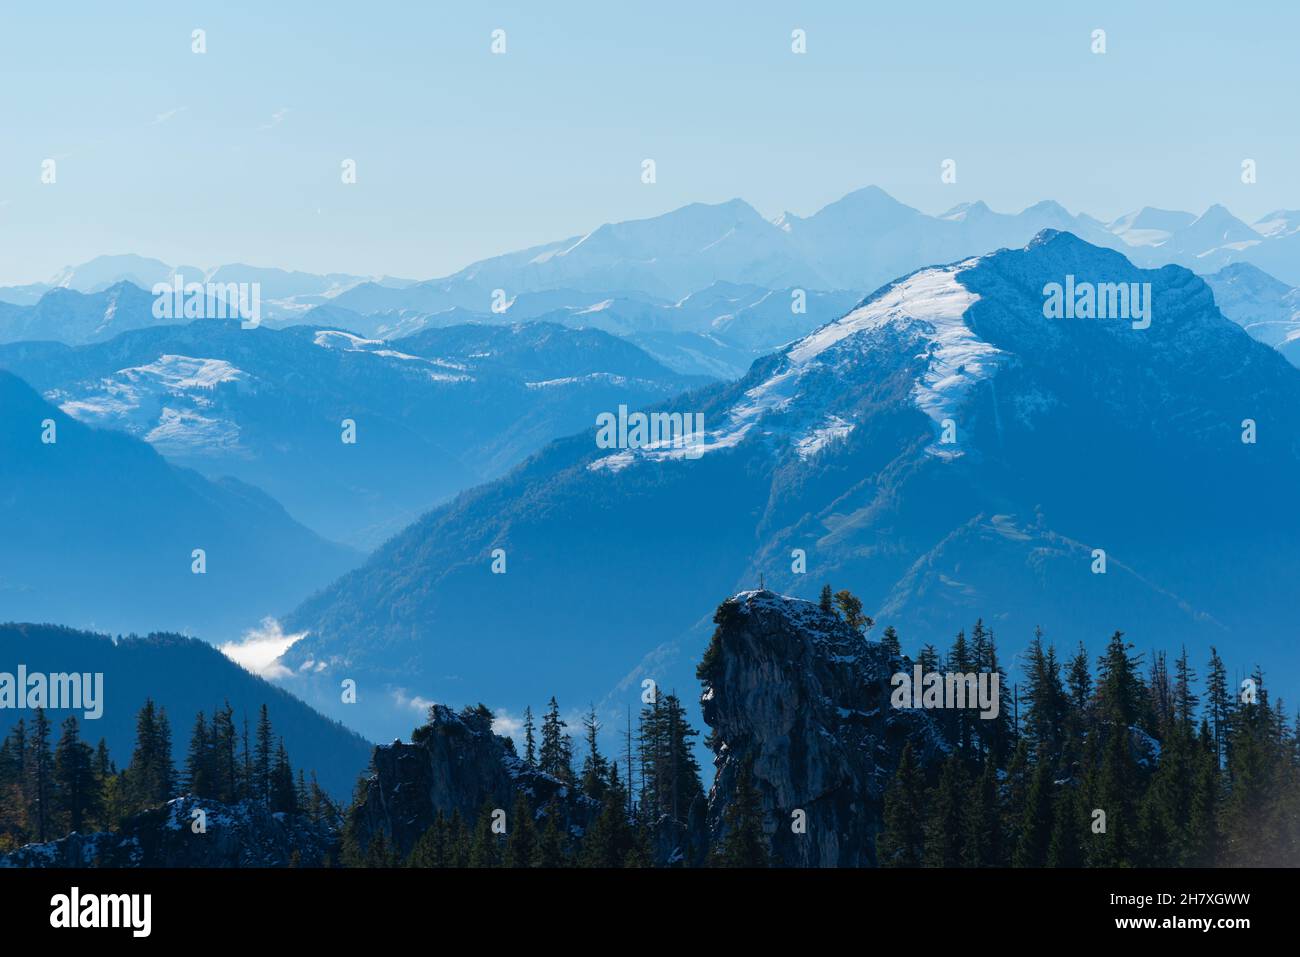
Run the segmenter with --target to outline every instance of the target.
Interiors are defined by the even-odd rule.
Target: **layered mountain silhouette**
[[[1287,285],[1248,263],[1237,263],[1205,277],[1214,292],[1216,303],[1226,316],[1239,324],[1254,338],[1278,350],[1294,365],[1300,366],[1300,289]]]
[[[124,316],[104,325],[105,308],[94,297],[125,281],[147,291],[156,282],[258,283],[265,323],[337,324],[366,336],[390,338],[431,326],[449,325],[473,315],[519,322],[553,313],[583,313],[608,301],[670,306],[717,283],[770,290],[848,290],[860,295],[918,267],[1024,244],[1043,228],[1069,231],[1091,243],[1121,250],[1139,266],[1179,264],[1204,274],[1238,263],[1250,263],[1289,284],[1300,285],[1300,213],[1281,209],[1248,224],[1217,203],[1200,214],[1147,207],[1106,223],[1084,213],[1072,214],[1058,203],[1043,200],[1015,214],[995,212],[982,202],[962,203],[939,215],[929,215],[899,202],[875,185],[852,192],[806,218],[788,212],[769,221],[740,198],[717,204],[694,203],[652,218],[600,225],[588,233],[478,261],[451,275],[422,281],[332,273],[323,275],[235,263],[203,270],[136,256],[105,256],[61,271],[46,282],[0,288],[0,339],[53,338],[72,343],[107,339],[99,327],[123,329]],[[50,291],[61,293],[60,310],[69,311],[73,302],[87,317],[58,321],[59,310],[37,317],[32,311]],[[343,311],[335,319],[310,315],[321,306]],[[674,365],[679,371],[708,372],[706,365]],[[790,339],[809,331],[792,327]],[[763,343],[769,350],[789,340]]]
[[[0,621],[45,621],[115,632],[165,630],[199,635],[209,640],[233,638],[243,628],[281,610],[358,562],[360,553],[324,540],[289,517],[281,506],[260,490],[234,479],[212,480],[169,463],[147,443],[120,432],[91,428],[66,415],[9,372],[0,371],[0,606]],[[195,575],[195,550],[202,550],[205,572]]]
[[[51,342],[0,345],[0,366],[20,375],[71,416],[87,424],[118,429],[146,440],[173,462],[213,476],[232,476],[266,491],[298,519],[327,538],[371,548],[429,508],[462,489],[494,478],[552,439],[587,427],[601,410],[649,405],[705,381],[673,373],[635,346],[603,332],[539,323],[430,329],[390,344],[335,328],[242,329],[237,321],[199,320],[187,325],[135,329],[104,343],[73,347]],[[343,443],[343,420],[354,422],[356,443]]]
[[[210,714],[229,703],[235,713],[236,731],[242,733],[244,716],[249,720],[250,737],[255,735],[260,708],[265,704],[277,737],[282,735],[294,765],[316,773],[319,784],[339,800],[346,800],[369,759],[371,745],[352,731],[321,716],[285,691],[239,667],[205,641],[165,633],[117,638],[48,625],[0,623],[0,660],[9,674],[21,663],[29,674],[103,674],[99,717],[87,721],[84,709],[50,709],[47,714],[54,729],[70,714],[77,718],[82,736],[92,747],[103,737],[118,768],[127,767],[135,744],[136,715],[147,699],[165,709],[171,726],[173,759],[182,770],[196,713]],[[20,717],[31,722],[31,712],[0,712],[0,738]]]
[[[428,514],[289,617],[287,628],[310,633],[282,659],[300,677],[293,686],[328,707],[339,669],[366,677],[375,710],[363,716],[377,735],[400,725],[383,705],[415,696],[456,702],[468,687],[497,706],[513,710],[552,694],[580,699],[648,677],[685,687],[717,594],[765,581],[783,592],[813,598],[824,582],[853,589],[881,624],[895,624],[907,645],[949,642],[958,628],[982,615],[1012,653],[1040,626],[1059,644],[1098,644],[1120,628],[1150,643],[1185,642],[1197,657],[1211,644],[1245,647],[1286,669],[1296,659],[1284,583],[1300,571],[1299,520],[1284,507],[1300,474],[1300,372],[1219,313],[1207,284],[1180,266],[1143,271],[1117,253],[1049,229],[1026,246],[918,271],[881,288],[843,317],[755,364],[745,379],[678,398],[663,410],[704,413],[706,438],[697,448],[598,449],[593,430],[556,442],[507,476]],[[1151,321],[1044,318],[1044,288],[1068,279],[1095,283],[1151,283]],[[493,574],[490,553],[500,547],[509,558],[506,574]],[[1258,441],[1242,442],[1248,418]]]

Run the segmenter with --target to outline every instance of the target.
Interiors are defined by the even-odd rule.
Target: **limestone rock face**
[[[432,707],[429,722],[414,732],[411,743],[397,741],[375,748],[372,773],[364,783],[365,793],[353,816],[357,839],[363,850],[376,834],[383,833],[390,846],[404,857],[441,813],[449,819],[456,812],[471,824],[486,804],[512,812],[517,791],[523,791],[535,811],[544,811],[553,799],[562,816],[561,828],[586,828],[599,807],[557,779],[528,767],[515,753],[508,739],[491,731],[491,716],[471,711],[456,712],[442,704]]]
[[[734,796],[739,768],[751,760],[754,783],[760,796],[775,861],[780,866],[807,867],[875,866],[875,838],[881,827],[883,794],[894,774],[904,743],[910,741],[919,760],[928,764],[942,749],[940,734],[928,714],[890,707],[891,675],[911,667],[909,660],[891,657],[880,643],[864,639],[837,616],[822,612],[817,604],[764,591],[741,592],[718,608],[718,627],[700,670],[705,686],[701,699],[704,720],[710,727],[717,775],[709,796],[708,825],[714,845],[726,835],[725,812]],[[797,810],[803,812],[804,833],[794,831]]]

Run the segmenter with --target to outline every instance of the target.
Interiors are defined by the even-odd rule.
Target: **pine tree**
[[[1212,728],[1216,760],[1221,767],[1226,758],[1226,741],[1233,715],[1233,700],[1228,691],[1225,667],[1215,648],[1211,646],[1211,656],[1208,668],[1206,688],[1209,720]]]
[[[1053,827],[1052,805],[1053,801],[1051,763],[1040,753],[1028,789],[1013,857],[1013,866],[1023,868],[1036,868],[1046,866]]]
[[[282,738],[280,738],[274,756],[271,773],[269,808],[274,813],[296,814],[297,808],[296,791],[292,767]]]
[[[606,784],[607,799],[603,804],[595,821],[583,839],[581,854],[582,866],[596,868],[613,868],[622,867],[628,854],[633,850],[634,835],[624,810],[626,801],[616,764],[609,769]]]
[[[171,732],[165,709],[157,709],[151,699],[147,699],[137,715],[135,745],[131,760],[124,773],[126,806],[130,812],[160,805],[171,799],[175,792],[175,773],[171,750]]]
[[[763,813],[760,796],[753,780],[751,760],[741,764],[732,796],[723,814],[723,838],[714,851],[713,866],[735,868],[750,868],[767,867],[771,865],[770,843],[763,826]]]
[[[589,713],[584,717],[583,724],[588,752],[584,759],[581,778],[582,792],[597,802],[601,802],[604,797],[608,772],[608,763],[600,751],[598,745],[598,736],[601,727],[596,714],[594,706],[590,706]]]
[[[509,821],[503,865],[510,868],[526,868],[534,866],[538,848],[538,838],[532,811],[522,791],[516,793],[515,802]]]
[[[210,798],[214,796],[214,780],[212,754],[212,741],[205,716],[201,710],[197,713],[185,765],[185,786],[188,793],[198,798]]]
[[[834,598],[831,586],[828,584],[824,584],[820,593],[819,606],[821,611],[827,614],[835,614],[835,609]]]
[[[939,780],[930,801],[930,812],[926,826],[923,862],[925,866],[951,868],[962,866],[964,858],[962,841],[965,834],[963,823],[963,812],[965,801],[966,781],[959,756],[955,753],[950,755],[944,763]]]
[[[882,645],[886,655],[892,658],[902,658],[902,651],[900,639],[893,625],[886,627],[882,635]]]
[[[494,809],[491,799],[488,799],[480,810],[476,822],[470,850],[469,866],[473,868],[495,868],[501,866],[503,855],[503,844],[500,835],[493,831],[493,817]]]
[[[881,867],[918,867],[922,865],[925,839],[923,801],[925,787],[923,774],[915,760],[911,744],[907,742],[903,748],[895,775],[884,796],[883,813],[883,830],[877,838],[877,860]]]
[[[430,825],[416,842],[406,862],[406,866],[412,868],[444,868],[449,866],[449,832],[448,823],[442,811],[439,811],[433,824]]]
[[[227,700],[224,707],[214,712],[210,726],[211,742],[211,764],[213,793],[217,800],[227,803],[233,803],[238,800],[240,787],[239,782],[240,775],[237,750],[237,739],[233,710]]]
[[[80,739],[78,723],[75,716],[69,716],[62,725],[62,732],[54,757],[54,789],[59,815],[65,832],[83,832],[90,821],[95,820],[100,812],[100,792],[95,772],[95,752]]]
[[[567,866],[569,857],[566,838],[559,826],[559,807],[553,800],[546,809],[546,821],[540,831],[533,866],[541,868],[558,868]]]
[[[873,618],[862,613],[862,601],[846,589],[835,594],[834,600],[846,624],[855,631],[862,633],[868,632],[874,624]]]
[[[448,821],[448,862],[450,867],[461,869],[468,868],[470,864],[471,850],[471,836],[467,825],[457,808]]]
[[[572,753],[571,744],[564,732],[567,725],[560,716],[558,704],[554,696],[552,696],[542,723],[538,767],[544,773],[549,774],[567,784],[573,784]]]
[[[53,760],[50,750],[50,726],[43,708],[37,708],[27,740],[28,752],[25,763],[27,775],[27,802],[35,836],[38,842],[43,842],[53,837],[54,816],[56,811],[56,796]]]
[[[1047,854],[1046,866],[1054,868],[1078,868],[1083,866],[1084,862],[1080,837],[1083,827],[1076,789],[1072,786],[1066,785],[1060,788],[1052,812],[1053,819],[1051,836]]]
[[[95,751],[94,760],[94,784],[96,791],[95,801],[97,812],[94,818],[94,825],[97,830],[111,830],[117,827],[118,800],[116,796],[112,807],[108,806],[109,786],[117,776],[116,766],[111,757],[106,740],[102,736]]]
[[[675,693],[655,697],[652,704],[642,710],[639,749],[642,783],[642,813],[651,823],[665,816],[682,822],[697,796],[703,794],[698,765],[690,741],[699,734],[686,720],[685,710]]]
[[[1024,722],[1024,730],[1032,747],[1040,752],[1040,760],[1052,761],[1059,756],[1061,749],[1061,734],[1067,711],[1068,703],[1062,683],[1054,648],[1043,649],[1041,630],[1037,629],[1029,650],[1029,661],[1025,696],[1028,706]]]
[[[963,864],[968,867],[997,867],[1003,864],[1003,846],[999,804],[997,769],[991,757],[984,761],[982,774],[975,784],[970,801],[965,810],[963,850]]]
[[[271,775],[273,764],[272,730],[267,707],[264,703],[260,709],[256,735],[256,745],[253,769],[253,799],[269,807],[271,800]]]
[[[526,706],[524,715],[525,763],[529,768],[537,768],[537,763],[534,721],[531,706]]]

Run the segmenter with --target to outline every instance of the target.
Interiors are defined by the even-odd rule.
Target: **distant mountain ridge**
[[[1300,479],[1300,372],[1221,315],[1208,285],[1181,266],[1143,271],[1115,252],[1048,229],[1026,246],[916,271],[877,290],[846,315],[754,364],[741,382],[704,388],[663,407],[703,413],[707,432],[694,457],[677,448],[599,450],[591,431],[551,444],[503,479],[431,512],[287,618],[286,627],[310,632],[282,658],[288,668],[338,660],[405,694],[455,702],[463,681],[496,707],[516,708],[554,693],[569,699],[605,686],[616,701],[645,677],[685,687],[680,642],[695,642],[717,596],[766,581],[785,593],[812,599],[823,582],[853,589],[881,624],[894,624],[907,641],[947,643],[951,626],[983,614],[1014,653],[1039,624],[1061,645],[1101,642],[1118,626],[1138,634],[1179,635],[1198,656],[1211,643],[1246,642],[1266,659],[1291,662],[1284,582],[1300,571],[1300,526],[1279,504]],[[1145,331],[1123,322],[1045,319],[1043,287],[1070,274],[1107,282],[1151,283],[1155,320]],[[304,677],[291,686],[327,710],[325,694]],[[509,555],[509,574],[492,575],[489,556],[495,547]],[[371,714],[377,736],[399,726],[393,716]],[[1242,443],[1246,417],[1269,439]],[[1092,574],[1097,547],[1106,552],[1106,574]],[[1206,491],[1250,487],[1245,499]],[[489,664],[503,657],[528,665],[504,670]],[[806,575],[795,571],[797,549],[805,554]],[[533,636],[551,635],[541,653]]]
[[[312,307],[330,304],[357,314],[431,315],[456,309],[490,313],[498,290],[504,291],[507,313],[522,294],[567,291],[551,308],[587,308],[604,298],[628,296],[644,301],[673,302],[718,282],[775,289],[852,290],[861,294],[918,267],[1024,244],[1042,229],[1066,230],[1093,244],[1119,249],[1141,266],[1179,264],[1205,274],[1239,262],[1250,263],[1293,285],[1300,285],[1300,213],[1280,209],[1248,225],[1217,203],[1199,215],[1147,207],[1105,223],[1084,213],[1072,214],[1056,202],[1042,201],[1013,214],[995,212],[982,202],[964,203],[932,216],[899,202],[877,186],[869,186],[850,193],[806,218],[788,212],[769,221],[741,198],[715,204],[696,203],[647,219],[602,224],[583,234],[481,260],[447,276],[421,281],[334,273],[322,275],[233,263],[205,271],[136,256],[106,256],[63,271],[48,282],[0,289],[0,302],[30,307],[46,291],[59,287],[92,295],[125,280],[145,289],[180,272],[190,281],[260,282],[269,322],[299,322]]]
[[[103,673],[102,717],[87,721],[79,711],[50,710],[48,716],[55,729],[70,712],[77,717],[83,738],[93,747],[103,736],[119,769],[128,765],[135,744],[136,716],[147,698],[166,710],[171,727],[173,760],[182,769],[196,712],[210,713],[230,702],[240,733],[244,716],[255,730],[260,707],[265,704],[276,735],[283,736],[294,766],[315,773],[322,787],[337,799],[346,799],[370,756],[370,743],[339,723],[328,720],[285,691],[240,667],[206,642],[169,633],[116,638],[52,625],[0,623],[0,670],[12,673],[18,664],[26,665],[29,673]],[[0,713],[0,738],[22,717],[30,724],[32,712],[4,711]]]
[[[51,405],[13,374],[0,370],[0,457],[4,480],[0,487],[0,620],[57,621],[72,626],[124,632],[162,629],[199,635],[209,640],[227,640],[333,579],[361,558],[360,553],[326,541],[296,522],[264,492],[231,478],[209,480],[193,471],[171,465],[147,443],[118,432],[89,428]]]
[[[171,461],[215,477],[233,476],[270,494],[298,519],[326,537],[364,548],[374,547],[424,511],[461,490],[496,477],[552,439],[588,427],[599,412],[656,403],[706,381],[673,373],[634,345],[596,329],[574,329],[543,322],[432,328],[389,344],[340,329],[305,326],[247,329],[232,321],[197,320],[188,324],[133,329],[108,341],[75,347],[52,342],[0,344],[0,366],[22,377],[76,421],[116,429],[147,441]],[[355,445],[343,442],[344,421],[355,423]]]

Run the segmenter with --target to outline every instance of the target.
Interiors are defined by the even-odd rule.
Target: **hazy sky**
[[[655,215],[692,201],[748,200],[769,217],[787,209],[806,215],[852,189],[873,183],[929,213],[975,198],[1010,212],[1047,197],[1107,219],[1146,204],[1200,211],[1219,201],[1249,222],[1272,209],[1300,207],[1295,51],[1300,5],[1167,2],[1070,4],[905,2],[499,2],[134,2],[6,5],[0,36],[0,284],[45,279],[61,267],[102,253],[131,252],[203,267],[229,262],[422,278],[446,274],[478,258],[586,231],[602,222]],[[940,184],[940,162],[957,160],[958,183]],[[1242,159],[1258,162],[1258,183],[1241,184]],[[1107,54],[1089,52],[1094,28],[1107,30]],[[191,30],[206,29],[207,54],[191,53]],[[790,33],[806,29],[808,54],[792,54]],[[491,31],[506,30],[507,54],[490,53]],[[41,184],[41,162],[56,159],[57,183]],[[644,158],[657,161],[657,184],[639,180]],[[357,161],[358,183],[340,182],[344,159]]]

